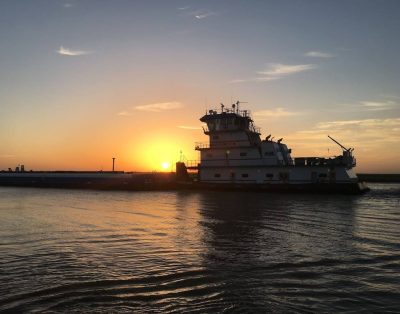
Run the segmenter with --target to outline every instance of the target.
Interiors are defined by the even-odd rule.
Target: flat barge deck
[[[99,171],[101,172],[61,171],[31,171],[29,172],[0,172],[0,186],[30,187],[51,188],[78,189],[115,190],[170,190],[176,188],[176,177],[175,173],[152,172],[147,173],[109,172]]]

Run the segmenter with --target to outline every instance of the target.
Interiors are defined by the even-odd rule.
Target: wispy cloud
[[[57,53],[61,55],[68,56],[78,56],[91,54],[93,52],[88,51],[78,50],[73,50],[66,48],[65,48],[62,46],[61,45],[58,51],[57,49]]]
[[[301,113],[297,112],[292,112],[280,107],[277,108],[269,110],[262,110],[253,112],[253,116],[259,118],[259,119],[271,117],[283,117],[299,115]]]
[[[391,98],[392,99],[376,100],[368,100],[360,101],[352,103],[345,103],[337,104],[328,110],[334,112],[339,112],[343,113],[346,112],[381,111],[386,111],[400,109],[400,103],[399,99]],[[389,97],[384,97],[387,98]]]
[[[393,101],[384,101],[380,102],[374,101],[364,101],[360,103],[362,104],[361,105],[369,111],[378,111],[394,109],[392,108],[397,104]]]
[[[7,159],[14,158],[15,156],[16,155],[8,154],[2,154],[4,155],[0,155],[0,158]]]
[[[196,19],[201,20],[217,15],[217,13],[209,10],[200,10],[192,9],[188,6],[183,6],[185,7],[179,7],[178,10],[182,12],[184,16],[188,16]]]
[[[396,100],[400,100],[400,96],[393,94],[381,94],[380,96],[386,99]]]
[[[125,111],[120,111],[122,112],[118,112],[117,115],[120,116],[130,116],[133,114],[131,112]]]
[[[73,5],[70,3],[64,3],[63,6],[65,8],[71,8]]]
[[[254,78],[254,81],[264,82],[278,80],[282,78],[281,76],[264,76],[260,77]]]
[[[175,102],[171,102],[155,103],[146,105],[136,106],[135,109],[138,110],[142,111],[159,112],[169,110],[178,109],[183,107],[183,104],[179,102],[173,101]]]
[[[317,68],[317,65],[313,64],[289,64],[273,63],[269,63],[267,69],[261,71],[255,72],[258,76],[253,78],[245,79],[236,79],[229,82],[231,83],[254,82],[265,82],[277,80],[293,75],[306,71],[312,70]]]
[[[322,58],[331,58],[335,56],[333,54],[319,51],[310,51],[306,53],[305,52],[305,56],[309,57]]]
[[[268,70],[256,72],[258,73],[258,74],[263,76],[265,78],[277,78],[275,77],[281,78],[285,76],[291,75],[310,70],[317,68],[315,64],[302,64],[292,65],[276,63],[271,63],[273,64],[269,64]]]
[[[380,127],[388,128],[395,127],[400,127],[400,118],[388,119],[371,119],[349,120],[341,120],[337,121],[321,122],[316,125],[316,128],[321,129],[347,129],[357,127],[373,128]]]
[[[190,130],[199,130],[203,129],[199,126],[189,126],[182,125],[178,126],[178,128]]]
[[[242,83],[247,82],[255,79],[234,79],[230,81],[227,83],[233,84],[238,83]]]
[[[194,16],[195,18],[200,20],[203,19],[207,18],[211,16],[216,15],[216,13],[214,12],[209,11],[207,12],[203,12],[195,13]]]

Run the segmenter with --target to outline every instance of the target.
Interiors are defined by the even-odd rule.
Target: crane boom
[[[341,144],[329,135],[327,136],[334,142],[339,145],[342,149],[346,151],[350,151],[352,149],[350,148],[348,149]]]

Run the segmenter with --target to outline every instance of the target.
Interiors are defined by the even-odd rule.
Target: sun
[[[161,165],[164,170],[166,170],[170,168],[170,163],[168,162],[163,161]]]

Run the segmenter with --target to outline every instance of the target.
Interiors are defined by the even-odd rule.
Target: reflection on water
[[[0,311],[18,312],[37,311],[64,312],[154,312],[211,311],[256,312],[260,311],[287,312],[310,312],[399,311],[400,266],[400,208],[399,203],[400,185],[377,184],[369,194],[363,196],[267,194],[258,193],[176,192],[106,192],[0,188]]]

